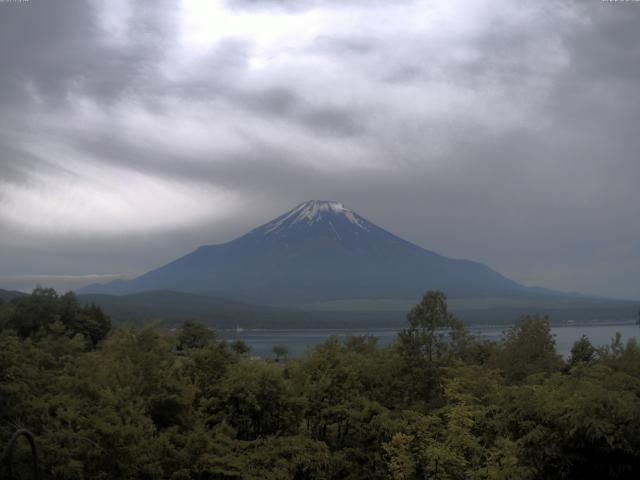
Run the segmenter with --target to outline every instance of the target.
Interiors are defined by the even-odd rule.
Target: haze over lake
[[[244,340],[251,348],[251,355],[263,357],[273,356],[272,349],[273,345],[286,345],[289,349],[289,356],[298,356],[303,354],[313,347],[325,341],[332,336],[343,338],[349,336],[369,335],[378,338],[379,346],[385,346],[396,340],[399,329],[395,328],[375,328],[371,329],[314,329],[250,330],[226,330],[219,332],[228,340]],[[615,336],[616,332],[620,332],[624,342],[631,338],[640,339],[640,326],[630,322],[609,324],[552,326],[551,330],[555,338],[557,351],[564,356],[568,355],[573,344],[577,340],[583,335],[587,336],[595,346],[608,345]],[[503,338],[504,326],[490,326],[488,327],[469,327],[470,332],[482,338],[495,341]]]

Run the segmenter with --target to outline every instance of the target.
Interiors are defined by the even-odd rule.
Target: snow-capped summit
[[[256,230],[260,231],[265,235],[271,235],[283,233],[293,228],[306,227],[324,223],[339,238],[339,234],[336,230],[336,226],[340,226],[345,221],[358,228],[366,231],[370,231],[369,222],[350,209],[345,207],[342,203],[334,201],[315,200],[311,200],[300,204],[288,212]]]
[[[400,238],[368,221],[339,202],[312,200],[298,205],[288,212],[234,240],[223,244],[203,246],[183,257],[134,279],[85,288],[83,293],[131,293],[152,290],[173,290],[195,293],[217,293],[264,303],[299,303],[340,299],[385,298],[416,299],[428,289],[439,289],[451,296],[474,296],[507,294],[525,291],[524,287],[481,264],[465,260],[449,259]]]

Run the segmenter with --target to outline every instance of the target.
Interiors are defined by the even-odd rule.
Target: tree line
[[[224,341],[210,327],[187,321],[176,333],[152,328],[115,328],[99,307],[79,305],[73,294],[57,295],[54,290],[38,288],[31,295],[0,304],[0,440],[3,446],[18,428],[28,428],[34,435],[40,451],[40,468],[45,479],[335,479],[542,479],[637,478],[640,471],[640,348],[633,338],[624,344],[618,334],[609,345],[596,348],[585,336],[575,343],[567,360],[558,355],[547,317],[522,316],[497,343],[475,337],[448,310],[444,294],[429,291],[407,315],[407,325],[393,344],[382,348],[371,335],[329,339],[300,358],[287,358],[285,347],[274,349],[278,361],[252,358],[246,343]],[[16,478],[27,478],[29,449],[25,442],[14,456]]]

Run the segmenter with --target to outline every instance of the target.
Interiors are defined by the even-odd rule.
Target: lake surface
[[[399,328],[374,328],[370,329],[338,329],[250,330],[239,331],[229,330],[219,332],[229,340],[241,339],[251,347],[250,355],[264,357],[273,356],[272,349],[273,345],[286,345],[289,349],[289,356],[300,356],[314,346],[324,342],[331,336],[344,337],[351,335],[370,335],[378,338],[379,346],[388,345],[396,339]],[[595,346],[608,345],[617,332],[621,333],[624,343],[628,339],[634,337],[640,341],[640,327],[633,323],[621,323],[616,324],[552,326],[551,330],[555,337],[557,351],[563,355],[568,355],[573,343],[583,335],[587,336]],[[504,330],[509,326],[472,326],[467,329],[472,333],[491,340],[498,340],[502,338]]]

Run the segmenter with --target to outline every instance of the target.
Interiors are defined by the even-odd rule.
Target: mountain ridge
[[[27,295],[27,293],[22,292],[14,290],[10,290],[2,289],[0,287],[0,300],[5,301],[10,301],[14,299],[23,297]]]
[[[483,264],[469,260],[448,258],[407,241],[374,224],[339,202],[323,200],[311,200],[300,204],[287,212],[235,239],[221,244],[202,246],[188,254],[131,280],[118,280],[102,285],[91,285],[77,291],[83,293],[127,294],[151,290],[172,290],[198,294],[215,292],[258,303],[288,303],[355,298],[415,298],[428,289],[444,290],[451,297],[525,294],[534,290],[519,284]]]
[[[202,295],[172,291],[148,291],[124,295],[87,294],[77,296],[81,304],[98,304],[118,324],[141,325],[150,323],[170,327],[178,327],[185,319],[196,320],[219,329],[233,329],[240,327],[247,329],[290,329],[327,328],[364,329],[373,327],[398,328],[406,325],[406,313],[419,299],[387,302],[376,300],[326,302],[326,304],[288,305],[268,305],[244,303],[223,297]],[[637,302],[608,301],[580,298],[539,296],[505,298],[481,298],[449,299],[448,304],[451,312],[468,325],[507,325],[523,315],[531,314],[548,315],[557,324],[572,324],[576,322],[633,322],[637,311]]]

